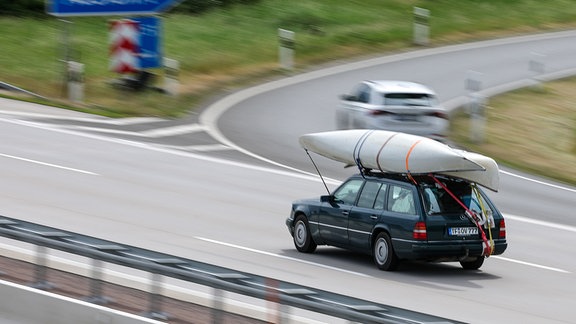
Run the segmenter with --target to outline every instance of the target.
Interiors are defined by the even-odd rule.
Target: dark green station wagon
[[[404,175],[384,173],[367,173],[351,176],[331,194],[314,199],[293,201],[291,213],[286,222],[297,250],[306,253],[313,253],[319,245],[329,245],[372,255],[378,269],[394,271],[402,260],[420,260],[434,262],[459,262],[464,269],[479,269],[487,256],[501,254],[507,249],[505,222],[503,216],[485,193],[478,187],[469,182],[450,177],[434,176],[414,176],[410,179]]]

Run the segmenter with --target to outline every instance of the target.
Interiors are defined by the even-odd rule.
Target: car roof
[[[396,173],[382,172],[371,170],[365,170],[364,174],[356,173],[349,177],[352,178],[362,178],[376,180],[386,179],[405,183],[409,185],[416,185],[410,178],[407,174],[400,173]],[[434,182],[429,176],[425,175],[418,174],[410,176],[415,180],[417,184],[430,183]],[[453,177],[446,176],[442,175],[436,175],[434,176],[444,182],[467,182],[467,181]]]
[[[363,82],[371,85],[375,89],[379,92],[386,93],[422,93],[431,94],[435,95],[435,92],[431,89],[421,84],[413,82],[406,81],[390,80],[367,80]]]
[[[351,176],[350,178],[361,178],[377,180],[385,179],[398,181],[407,183],[412,184],[409,180],[405,174],[394,173],[374,172],[367,170],[366,170],[364,174],[357,173]]]

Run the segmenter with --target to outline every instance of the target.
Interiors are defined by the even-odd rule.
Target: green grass
[[[477,143],[470,140],[470,117],[461,112],[452,121],[451,139],[469,149],[493,157],[500,163],[535,174],[555,179],[576,186],[576,126],[576,114],[574,90],[576,86],[576,77],[554,81],[546,84],[541,88],[525,88],[491,98],[488,105],[484,141]]]
[[[238,6],[210,12],[201,16],[189,16],[168,13],[163,16],[164,42],[165,56],[179,60],[181,67],[180,79],[182,84],[177,98],[153,92],[134,94],[126,93],[110,87],[109,82],[118,76],[108,70],[109,58],[109,20],[121,17],[73,17],[68,24],[54,17],[42,20],[0,17],[2,52],[0,63],[1,80],[47,97],[52,101],[83,111],[110,116],[147,116],[178,117],[197,108],[207,98],[228,89],[245,86],[287,73],[279,69],[277,28],[293,30],[296,34],[295,70],[290,73],[297,73],[317,64],[341,59],[388,53],[412,47],[412,13],[414,5],[431,10],[431,46],[523,33],[575,27],[576,4],[567,0],[539,1],[535,0],[431,1],[397,0],[313,0],[262,0],[259,4]],[[61,61],[67,47],[73,59],[85,64],[86,87],[84,105],[77,105],[67,102],[63,79],[64,66]],[[163,71],[157,68],[154,72],[162,77]],[[66,29],[69,35],[66,47],[65,36]]]

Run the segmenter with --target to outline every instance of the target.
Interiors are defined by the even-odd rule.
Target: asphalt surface
[[[375,76],[398,77],[410,75],[413,80],[431,84],[446,102],[460,102],[466,95],[463,85],[470,69],[479,73],[487,92],[494,89],[503,91],[527,84],[535,77],[527,68],[532,51],[546,51],[550,61],[547,66],[551,75],[560,75],[573,66],[573,41],[568,42],[568,52],[558,50],[567,41],[545,36],[542,45],[521,41],[514,46],[491,45],[489,49],[457,47],[463,58],[431,48],[432,61],[412,52],[408,61],[395,57],[297,76],[237,93],[210,107],[211,115],[190,116],[191,120],[171,122],[154,119],[114,120],[43,107],[23,107],[12,101],[0,102],[3,119],[4,155],[76,166],[74,170],[43,172],[41,166],[33,168],[11,158],[5,160],[5,187],[2,204],[10,217],[26,217],[30,221],[46,221],[71,230],[92,232],[110,239],[223,265],[339,292],[447,317],[481,323],[494,321],[532,323],[569,321],[573,316],[569,303],[575,298],[571,289],[575,264],[565,255],[572,255],[574,220],[572,213],[574,189],[536,181],[527,175],[504,173],[502,191],[493,197],[507,217],[511,246],[503,258],[490,258],[480,272],[464,273],[450,265],[406,264],[399,274],[377,272],[367,258],[334,249],[321,249],[315,255],[303,255],[294,252],[283,223],[290,199],[316,195],[322,190],[322,186],[280,171],[289,166],[310,170],[310,165],[295,140],[300,133],[330,129],[333,122],[330,112],[338,95],[359,79]],[[326,162],[327,173],[339,180],[348,172]],[[97,177],[73,175],[79,169],[91,170]],[[488,64],[495,58],[503,59],[496,67]],[[92,139],[115,139],[105,145]],[[31,180],[24,184],[17,176]],[[222,106],[233,106],[234,110],[225,110]],[[507,74],[507,67],[516,72]]]

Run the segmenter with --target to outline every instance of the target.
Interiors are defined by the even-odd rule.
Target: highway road
[[[119,123],[91,116],[55,117],[5,109],[0,111],[0,152],[1,170],[0,201],[4,215],[231,268],[470,323],[571,323],[576,313],[573,307],[576,283],[575,239],[576,225],[573,209],[576,198],[576,188],[539,179],[503,167],[501,191],[490,194],[507,218],[509,248],[504,255],[489,258],[480,271],[463,271],[458,264],[404,263],[398,272],[381,272],[374,266],[370,257],[325,247],[310,255],[296,253],[284,224],[292,200],[324,194],[324,187],[316,178],[300,171],[311,172],[313,167],[297,142],[299,134],[334,129],[333,111],[339,94],[348,91],[358,80],[375,78],[407,79],[428,84],[438,91],[443,102],[452,107],[466,98],[465,80],[471,77],[480,80],[486,92],[496,92],[529,83],[535,74],[527,68],[534,57],[544,60],[547,74],[556,75],[576,69],[576,32],[553,34],[422,50],[336,66],[299,75],[235,93],[207,108],[197,121],[185,120],[186,124],[168,126],[168,122],[147,120]],[[321,170],[331,179],[330,189],[354,170],[317,158]],[[161,137],[159,127],[182,130]]]

